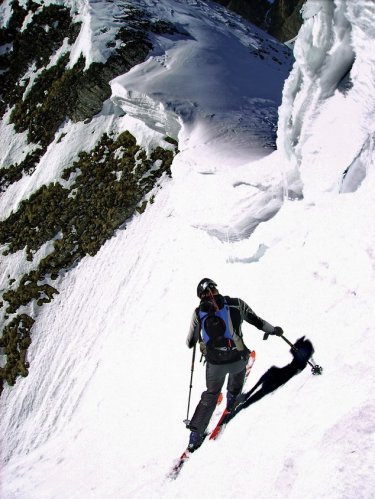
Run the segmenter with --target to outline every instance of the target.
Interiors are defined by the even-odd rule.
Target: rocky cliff
[[[306,0],[276,0],[272,3],[268,0],[217,0],[218,3],[239,14],[254,24],[260,27],[282,41],[290,40],[296,36],[302,23],[300,12],[302,6]]]

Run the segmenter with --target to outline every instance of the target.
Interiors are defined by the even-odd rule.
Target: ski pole
[[[315,375],[321,375],[323,370],[323,369],[321,366],[314,364],[308,360],[307,359],[307,363],[312,367],[311,373]],[[300,351],[283,335],[281,335],[281,337],[294,351],[298,353]]]
[[[187,410],[187,416],[185,420],[183,421],[188,429],[190,423],[189,416],[190,404],[192,387],[193,385],[192,384],[194,368],[195,361],[196,347],[196,342],[193,348],[192,360],[191,369],[191,375],[189,389],[188,405]]]

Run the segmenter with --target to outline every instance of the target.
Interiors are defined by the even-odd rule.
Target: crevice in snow
[[[343,174],[340,190],[340,193],[344,193],[355,192],[360,187],[368,172],[368,170],[374,160],[375,148],[375,132],[368,136],[359,153],[348,167]]]

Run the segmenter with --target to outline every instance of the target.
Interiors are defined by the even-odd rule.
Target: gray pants
[[[239,360],[233,363],[217,365],[207,363],[206,368],[206,382],[207,390],[202,393],[200,402],[198,404],[190,423],[189,428],[202,434],[206,429],[214,411],[217,403],[218,397],[224,384],[226,375],[229,374],[227,386],[227,390],[231,395],[236,396],[240,394],[243,387],[247,361],[245,360]]]

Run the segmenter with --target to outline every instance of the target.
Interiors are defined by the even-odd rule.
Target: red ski
[[[185,462],[189,459],[190,455],[190,453],[188,449],[186,449],[181,456],[177,461],[170,471],[167,476],[167,478],[171,480],[175,480],[178,476]]]
[[[186,461],[190,458],[191,453],[187,448],[182,454],[180,458],[176,461],[174,465],[170,471],[167,475],[167,478],[171,480],[175,480],[178,476],[180,472]],[[219,434],[224,429],[225,425],[225,417],[231,413],[225,408],[215,428],[209,435],[209,440],[215,440]],[[243,386],[244,387],[253,365],[256,357],[255,351],[252,351],[250,354],[249,360],[246,367],[246,371]],[[222,400],[222,396],[219,395],[218,400],[218,406]]]

